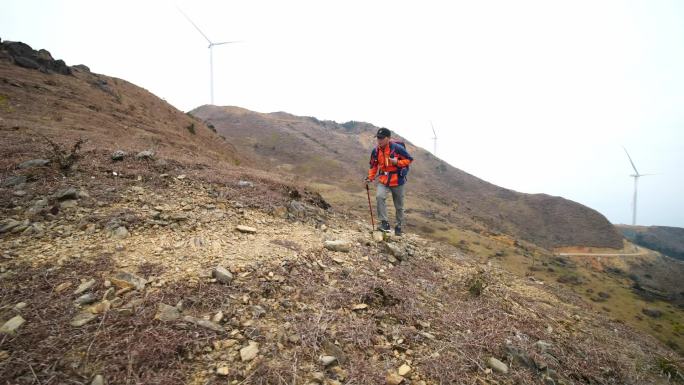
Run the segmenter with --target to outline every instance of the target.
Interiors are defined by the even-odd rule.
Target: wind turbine
[[[214,102],[214,92],[213,69],[213,48],[214,46],[237,43],[241,41],[233,41],[215,42],[211,41],[189,17],[181,8],[177,6],[177,8],[183,15],[193,26],[207,41],[209,43],[208,47],[209,51],[210,67],[210,101],[213,106]]]
[[[652,175],[656,174],[640,174],[636,168],[634,163],[626,148],[622,147],[627,155],[631,165],[636,173],[629,176],[634,177],[634,185],[633,206],[632,225],[636,225],[637,201],[637,193],[638,183],[639,177]]]
[[[430,122],[434,137],[432,138],[433,142],[433,155],[436,156],[437,156],[436,150],[437,148],[437,136],[433,125],[431,120]]]

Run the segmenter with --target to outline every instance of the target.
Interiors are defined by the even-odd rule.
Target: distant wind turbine
[[[433,140],[433,155],[436,156],[437,156],[437,151],[436,153],[437,147],[437,136],[431,120],[430,122],[434,137],[432,138]]]
[[[240,41],[232,41],[216,42],[212,42],[189,17],[181,8],[177,6],[177,8],[183,15],[193,26],[207,41],[209,43],[208,47],[209,51],[210,67],[210,102],[213,106],[214,102],[214,91],[213,68],[213,47],[215,46],[236,43],[242,42]]]
[[[639,177],[652,175],[656,174],[640,174],[637,169],[632,159],[627,150],[623,147],[624,150],[627,155],[631,165],[636,173],[629,176],[634,177],[634,185],[633,206],[632,225],[636,225],[637,207],[637,193],[638,183]]]

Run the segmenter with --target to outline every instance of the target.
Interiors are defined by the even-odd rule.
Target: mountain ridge
[[[402,138],[416,160],[409,175],[409,188],[416,191],[419,199],[444,202],[441,208],[443,222],[474,228],[483,227],[513,235],[549,248],[577,245],[622,248],[621,237],[611,224],[597,211],[567,199],[544,194],[526,194],[499,187],[456,168]],[[188,112],[212,125],[223,136],[247,149],[254,148],[250,155],[257,160],[256,167],[272,168],[316,178],[319,182],[353,192],[360,192],[358,180],[364,175],[376,127],[370,123],[353,121],[342,123],[280,112],[272,113],[258,113],[238,107],[223,107],[204,105]],[[408,199],[409,210],[421,209],[410,206],[412,200]]]

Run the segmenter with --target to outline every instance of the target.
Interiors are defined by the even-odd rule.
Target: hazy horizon
[[[260,112],[280,111],[334,121],[364,121],[389,128],[425,149],[432,150],[431,120],[439,138],[437,155],[454,166],[498,186],[528,193],[547,193],[576,201],[602,212],[612,223],[631,223],[633,172],[622,146],[628,149],[640,173],[658,173],[640,180],[637,225],[684,226],[684,35],[684,3],[673,1],[634,2],[614,1],[599,2],[500,1],[440,3],[350,2],[180,2],[179,4],[213,41],[240,40],[244,43],[214,47],[215,104],[237,106]],[[207,43],[169,1],[102,3],[96,8],[86,1],[6,1],[0,20],[0,39],[23,41],[37,49],[44,48],[70,65],[87,64],[94,72],[123,78],[147,89],[184,111],[209,103]]]

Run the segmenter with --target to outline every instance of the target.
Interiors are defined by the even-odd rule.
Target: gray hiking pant
[[[386,202],[387,193],[391,192],[392,198],[394,204],[396,217],[396,226],[402,227],[404,220],[404,185],[393,187],[388,187],[382,184],[378,184],[376,193],[377,211],[378,216],[381,221],[388,221]]]

